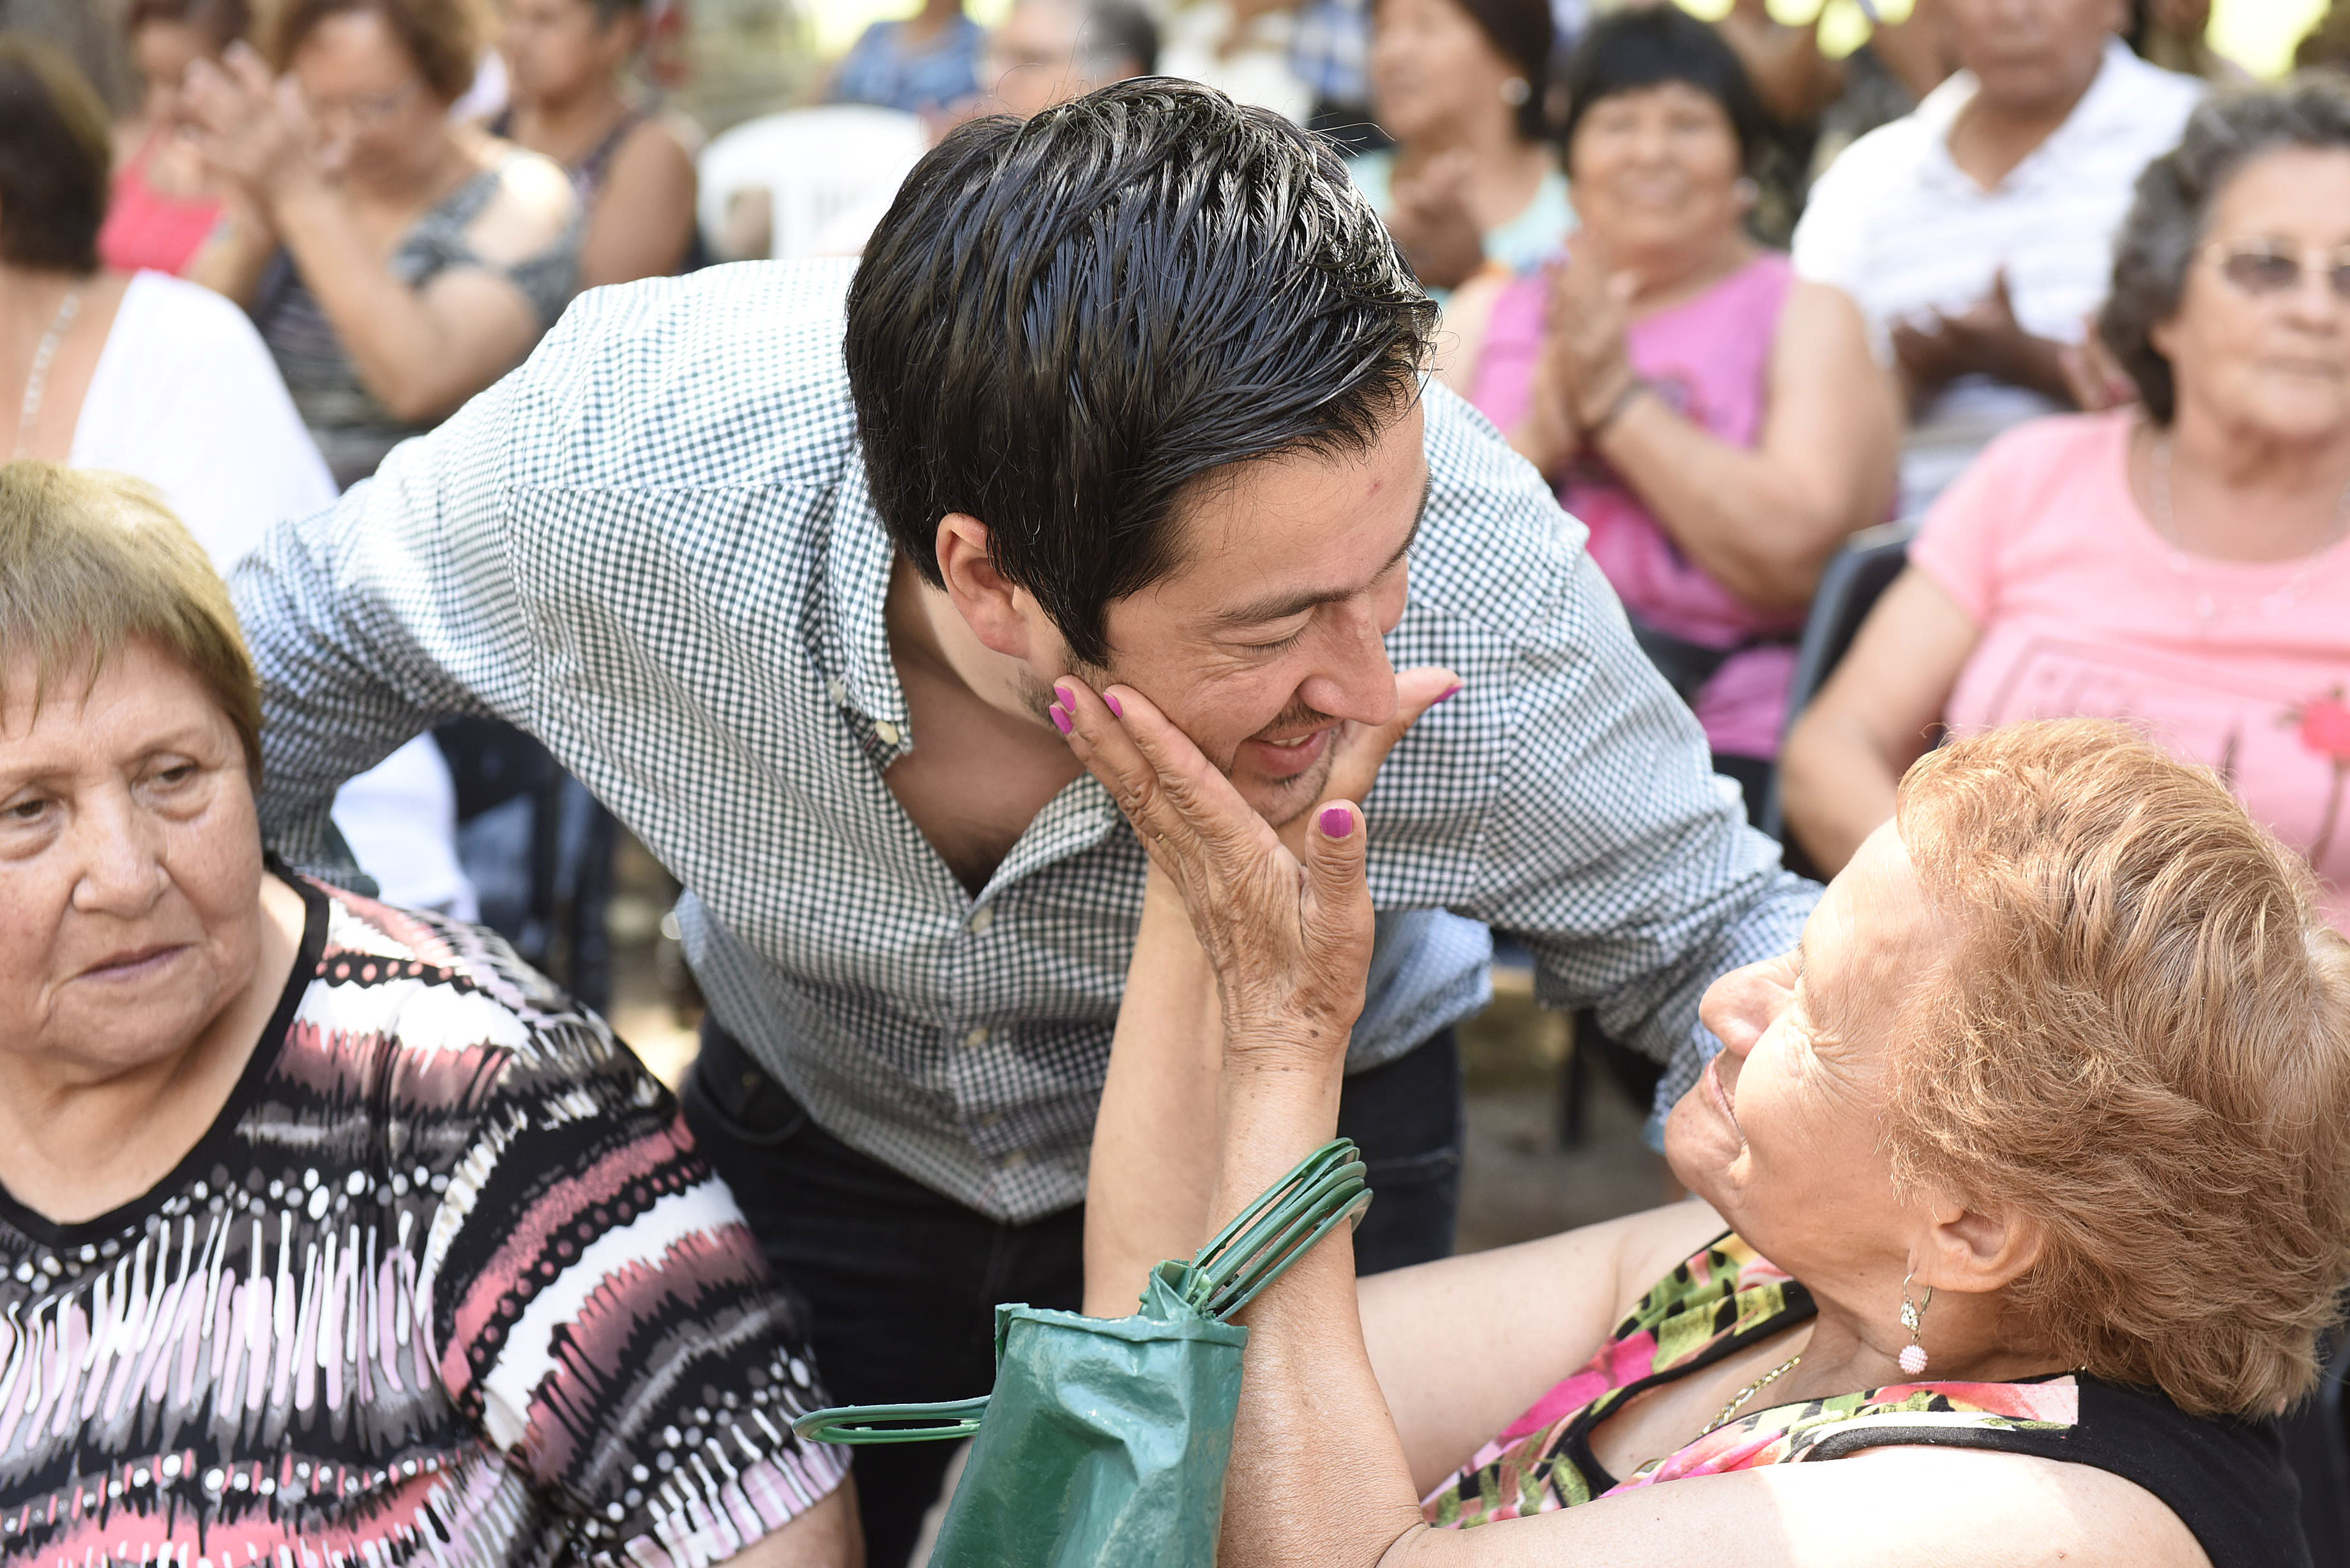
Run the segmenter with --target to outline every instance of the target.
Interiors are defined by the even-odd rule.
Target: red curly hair
[[[2265,1416],[2311,1388],[2318,1370],[2315,1345],[2350,1274],[2350,945],[2318,916],[2308,867],[2251,820],[2214,774],[2178,763],[2118,723],[2067,720],[1998,729],[1929,753],[1901,781],[1897,826],[1929,898],[1951,919],[1958,943],[1898,1053],[1887,1132],[1898,1182],[1935,1186],[2038,1227],[2043,1250],[2012,1291],[2020,1337],[2099,1377],[2155,1388],[2199,1415]]]

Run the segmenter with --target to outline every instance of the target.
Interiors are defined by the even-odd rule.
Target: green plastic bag
[[[1316,1151],[1251,1205],[1191,1262],[1163,1262],[1148,1275],[1138,1315],[1112,1320],[1014,1303],[996,1308],[996,1385],[988,1397],[941,1404],[857,1407],[814,1411],[795,1423],[804,1438],[843,1443],[920,1441],[976,1435],[929,1565],[932,1568],[1212,1568],[1248,1329],[1228,1320],[1339,1223],[1358,1219],[1371,1199],[1355,1144],[1340,1138]]]

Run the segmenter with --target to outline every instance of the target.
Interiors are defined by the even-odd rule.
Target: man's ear
[[[1918,1241],[1914,1270],[1918,1282],[1953,1292],[1981,1294],[2001,1290],[2030,1269],[2040,1256],[2044,1241],[2041,1227],[2025,1218],[1991,1213],[1951,1199],[1937,1198],[1927,1205],[1925,1233]]]
[[[991,650],[1027,661],[1036,646],[1035,601],[999,571],[990,556],[990,531],[984,523],[967,514],[949,513],[941,519],[935,536],[935,549],[945,592],[972,632]]]

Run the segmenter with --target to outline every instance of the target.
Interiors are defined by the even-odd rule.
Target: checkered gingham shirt
[[[933,851],[885,785],[884,769],[917,743],[883,629],[893,550],[868,496],[841,353],[850,262],[750,263],[586,294],[526,362],[325,513],[279,525],[234,579],[234,597],[265,685],[264,820],[272,843],[296,863],[319,864],[333,788],[443,714],[495,714],[535,733],[681,877],[686,951],[717,1019],[835,1136],[993,1218],[1024,1222],[1080,1200],[1096,1106],[1141,901],[1146,857],[1105,790],[1083,775],[1049,801],[975,898]],[[1367,805],[1380,941],[1349,1065],[1388,1061],[1488,1000],[1489,924],[1516,933],[1536,956],[1538,995],[1559,1009],[1596,1005],[1609,1032],[1669,1062],[1666,1097],[1690,1084],[1708,1047],[1695,1008],[1717,974],[1790,947],[1815,895],[1743,821],[1734,789],[1710,774],[1702,732],[1636,649],[1616,600],[1539,477],[1463,402],[1434,387],[1425,397],[1432,494],[1412,557],[1409,607],[1387,643],[1396,665],[1448,664],[1467,690],[1424,718],[1391,757]]]

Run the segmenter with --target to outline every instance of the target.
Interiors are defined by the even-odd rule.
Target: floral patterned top
[[[2276,1424],[2210,1421],[2187,1415],[2158,1395],[2068,1373],[2013,1383],[1913,1382],[1752,1409],[1619,1480],[1605,1469],[1589,1444],[1592,1431],[1639,1393],[1698,1371],[1816,1314],[1809,1292],[1733,1233],[1725,1233],[1656,1282],[1584,1367],[1555,1386],[1422,1503],[1430,1524],[1459,1529],[1569,1507],[1683,1478],[1846,1457],[1876,1446],[1929,1444],[1990,1449],[2095,1465],[2121,1475],[2158,1496],[2194,1532],[2216,1568],[2309,1563],[2298,1523],[2298,1490],[2283,1462]]]

